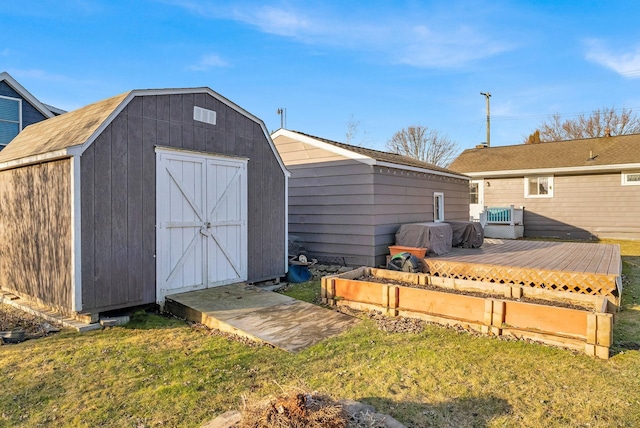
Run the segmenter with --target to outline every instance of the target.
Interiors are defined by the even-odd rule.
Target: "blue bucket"
[[[306,266],[300,265],[290,265],[288,270],[287,277],[288,282],[295,283],[300,283],[309,281],[312,277],[310,270]]]

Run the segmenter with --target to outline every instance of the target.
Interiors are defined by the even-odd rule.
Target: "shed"
[[[27,127],[0,154],[0,287],[44,303],[66,313],[97,313],[122,308],[164,302],[165,295],[245,281],[252,282],[278,278],[286,273],[287,206],[286,193],[288,174],[262,121],[209,88],[134,90]]]
[[[272,138],[285,164],[291,172],[289,183],[289,232],[298,237],[311,256],[324,261],[356,266],[379,266],[385,263],[389,245],[395,244],[395,235],[400,225],[407,223],[438,221],[467,221],[469,217],[469,178],[462,174],[405,156],[337,142],[286,129],[281,129],[272,134]]]

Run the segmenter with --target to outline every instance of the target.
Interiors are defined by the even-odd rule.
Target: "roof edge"
[[[7,72],[2,72],[0,75],[0,81],[4,81],[13,89],[20,95],[30,103],[35,108],[42,114],[47,118],[55,117],[55,115],[46,105],[41,102],[35,97],[18,82]]]
[[[351,151],[317,139],[300,133],[282,128],[280,128],[272,134],[272,138],[276,138],[279,136],[294,138],[301,142],[312,145],[312,146],[326,150],[349,159],[357,161],[365,164],[372,165],[376,165],[376,160],[368,156]]]
[[[584,172],[614,172],[626,170],[640,169],[640,163],[632,163],[628,164],[614,164],[583,167],[568,167],[546,168],[512,170],[482,171],[463,172],[466,175],[472,177],[501,177],[514,176],[529,175],[559,173]]]
[[[131,90],[122,101],[93,133],[86,142],[82,144],[82,152],[84,152],[125,107],[129,104],[134,97],[139,96],[168,95],[205,93],[215,98],[233,109],[237,112],[259,124],[264,135],[267,140],[274,155],[283,173],[288,177],[290,173],[281,158],[263,121],[227,98],[219,94],[208,87],[197,87],[193,88],[177,88],[173,89],[169,88],[161,89],[141,89]]]

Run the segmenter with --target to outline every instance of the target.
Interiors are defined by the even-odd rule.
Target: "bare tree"
[[[360,120],[355,119],[355,115],[351,114],[348,121],[346,126],[345,141],[346,144],[355,145],[363,147],[367,147],[370,146],[370,141],[369,136],[367,131],[364,131],[358,142],[355,141],[357,136],[360,134]]]
[[[392,152],[404,155],[426,162],[443,167],[447,167],[454,160],[458,153],[458,145],[447,137],[442,135],[437,131],[421,125],[411,125],[395,133],[385,146]]]
[[[532,138],[535,132],[525,139],[524,143],[531,143],[601,137],[607,135],[622,135],[640,133],[640,118],[629,109],[623,108],[619,113],[613,108],[604,108],[602,109],[593,111],[589,116],[582,114],[574,119],[568,119],[562,120],[561,116],[557,113],[542,123],[536,130],[539,134],[539,139]]]

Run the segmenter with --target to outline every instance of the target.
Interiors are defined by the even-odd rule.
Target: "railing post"
[[[510,225],[514,226],[512,225],[516,224],[514,222],[514,205],[510,205]]]

